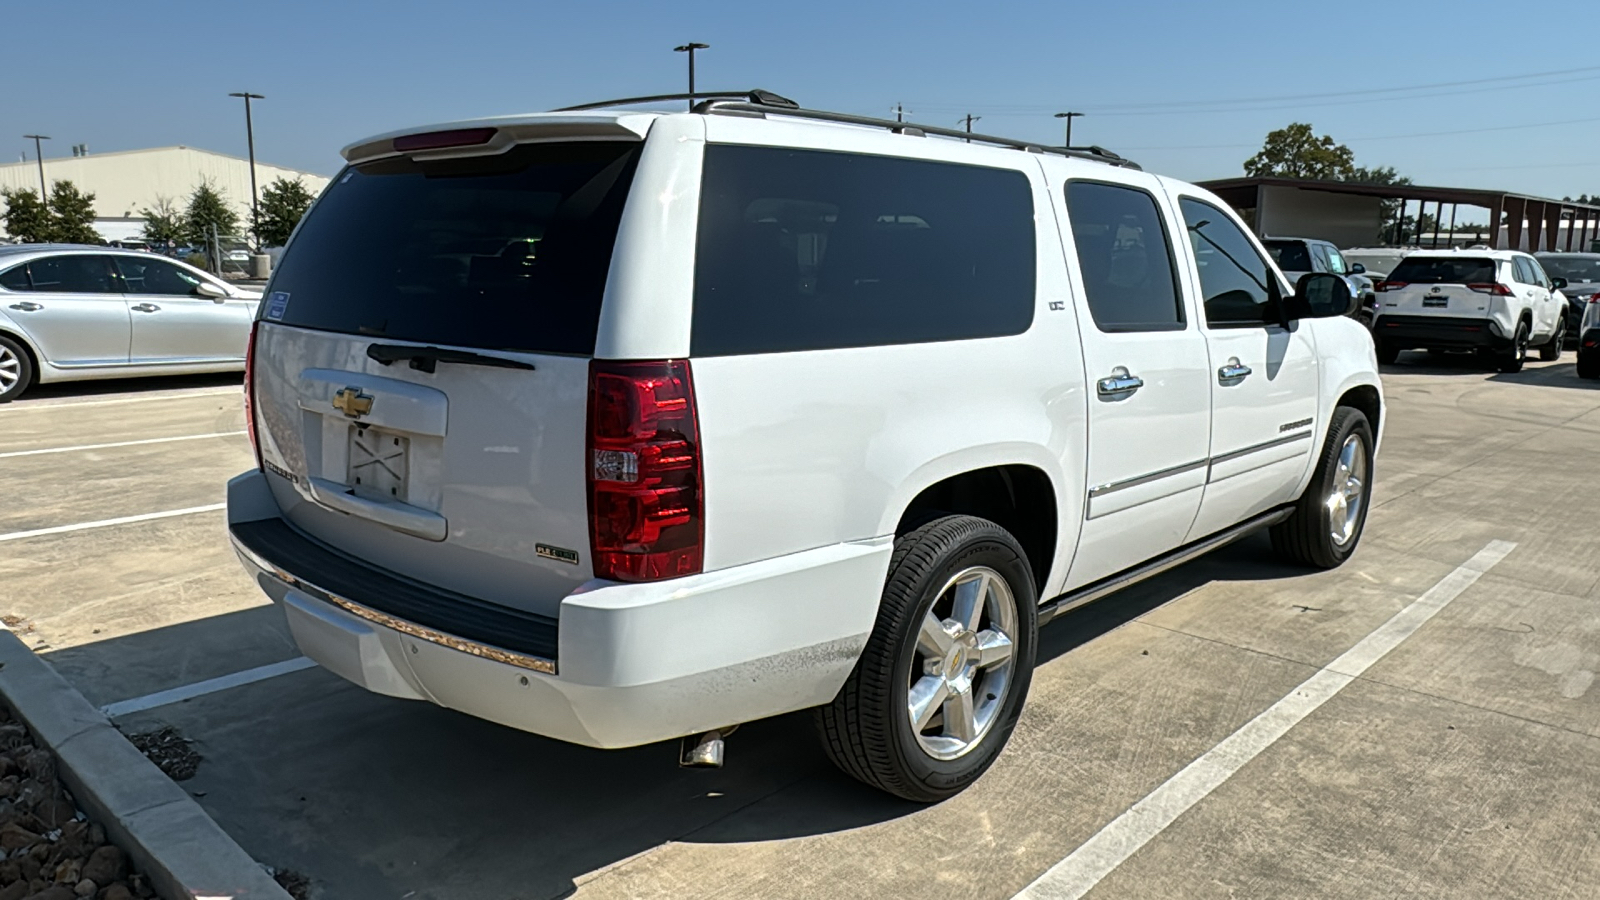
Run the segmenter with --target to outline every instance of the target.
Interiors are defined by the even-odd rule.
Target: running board
[[[1038,622],[1041,627],[1066,612],[1094,601],[1175,567],[1228,544],[1258,529],[1281,523],[1293,514],[1293,506],[1285,506],[1259,514],[1230,528],[1189,544],[1135,567],[1120,572],[1056,597],[1041,606],[1038,611]]]

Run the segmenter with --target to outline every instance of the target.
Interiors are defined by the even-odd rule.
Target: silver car
[[[14,399],[36,383],[152,375],[187,374],[242,370],[251,327],[261,294],[239,288],[186,264],[147,253],[107,247],[27,244],[0,247],[0,404]]]

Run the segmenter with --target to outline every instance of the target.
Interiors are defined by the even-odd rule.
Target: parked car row
[[[1436,250],[1400,248],[1358,248],[1342,252],[1327,242],[1297,238],[1263,240],[1286,272],[1309,271],[1355,273],[1375,279],[1373,310],[1362,318],[1372,327],[1380,360],[1388,364],[1406,349],[1425,349],[1433,353],[1473,352],[1505,373],[1520,370],[1530,348],[1537,349],[1541,360],[1557,361],[1568,346],[1578,351],[1578,374],[1586,379],[1600,377],[1600,336],[1591,333],[1595,317],[1600,314],[1600,253],[1495,251],[1484,247]]]

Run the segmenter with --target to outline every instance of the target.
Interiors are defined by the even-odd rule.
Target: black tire
[[[1376,352],[1378,361],[1382,364],[1388,365],[1396,362],[1401,351],[1398,347],[1386,341],[1380,339],[1376,341]]]
[[[968,516],[946,516],[934,520],[896,539],[875,628],[856,666],[832,703],[815,710],[815,720],[827,755],[844,772],[869,785],[913,802],[936,802],[956,794],[980,778],[1006,745],[1023,706],[1033,671],[1037,630],[1037,593],[1025,553],[1013,536],[994,522]],[[959,572],[981,566],[998,574],[1008,589],[1015,613],[1010,678],[993,714],[992,723],[961,755],[941,760],[924,749],[907,711],[921,625],[939,601],[941,618],[951,595],[943,591]],[[986,611],[977,632],[994,623]],[[996,604],[1005,602],[996,589]]]
[[[1365,414],[1353,408],[1341,406],[1336,409],[1312,481],[1297,502],[1290,518],[1270,528],[1271,543],[1277,552],[1292,562],[1323,569],[1336,568],[1352,555],[1359,543],[1369,509],[1373,476],[1373,432]],[[1327,501],[1333,492],[1341,451],[1352,436],[1357,436],[1367,475],[1360,485],[1360,503],[1351,533],[1342,543],[1334,539],[1332,513]]]
[[[1527,323],[1519,323],[1510,347],[1500,352],[1496,357],[1496,367],[1499,372],[1508,374],[1520,372],[1523,368],[1526,361],[1529,337],[1529,329]]]
[[[1557,361],[1561,358],[1565,346],[1566,324],[1564,312],[1556,327],[1556,331],[1548,342],[1540,347],[1539,356],[1542,361],[1550,362]]]
[[[1585,379],[1600,379],[1600,351],[1585,353],[1579,349],[1576,367],[1578,377]]]
[[[8,336],[0,335],[0,380],[6,380],[11,373],[15,372],[17,379],[11,386],[0,391],[0,403],[5,403],[15,399],[30,387],[35,376],[31,357],[21,344]]]

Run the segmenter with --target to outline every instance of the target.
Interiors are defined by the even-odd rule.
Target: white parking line
[[[4,542],[28,538],[160,519],[225,509],[226,503],[218,503],[208,505],[101,520],[15,532],[0,535],[0,542]]]
[[[1514,543],[1495,540],[1417,599],[1289,694],[1219,743],[1100,830],[1094,836],[1016,895],[1016,900],[1078,900],[1192,806],[1200,801],[1294,726],[1334,696],[1438,613],[1516,547]]]
[[[106,705],[99,710],[110,719],[184,701],[198,697],[313,667],[317,664],[305,656],[301,656],[280,662],[254,668]]]
[[[22,401],[2,407],[0,414],[35,410],[56,409],[180,399],[191,397],[230,395],[242,395],[243,388],[239,386],[215,388],[131,397],[125,397],[102,400],[88,400],[66,399],[54,401]]]
[[[243,430],[230,431],[181,436],[73,446],[17,451],[0,452],[0,459],[17,457],[105,449],[132,446],[204,439],[209,438],[243,435],[247,432]]]

